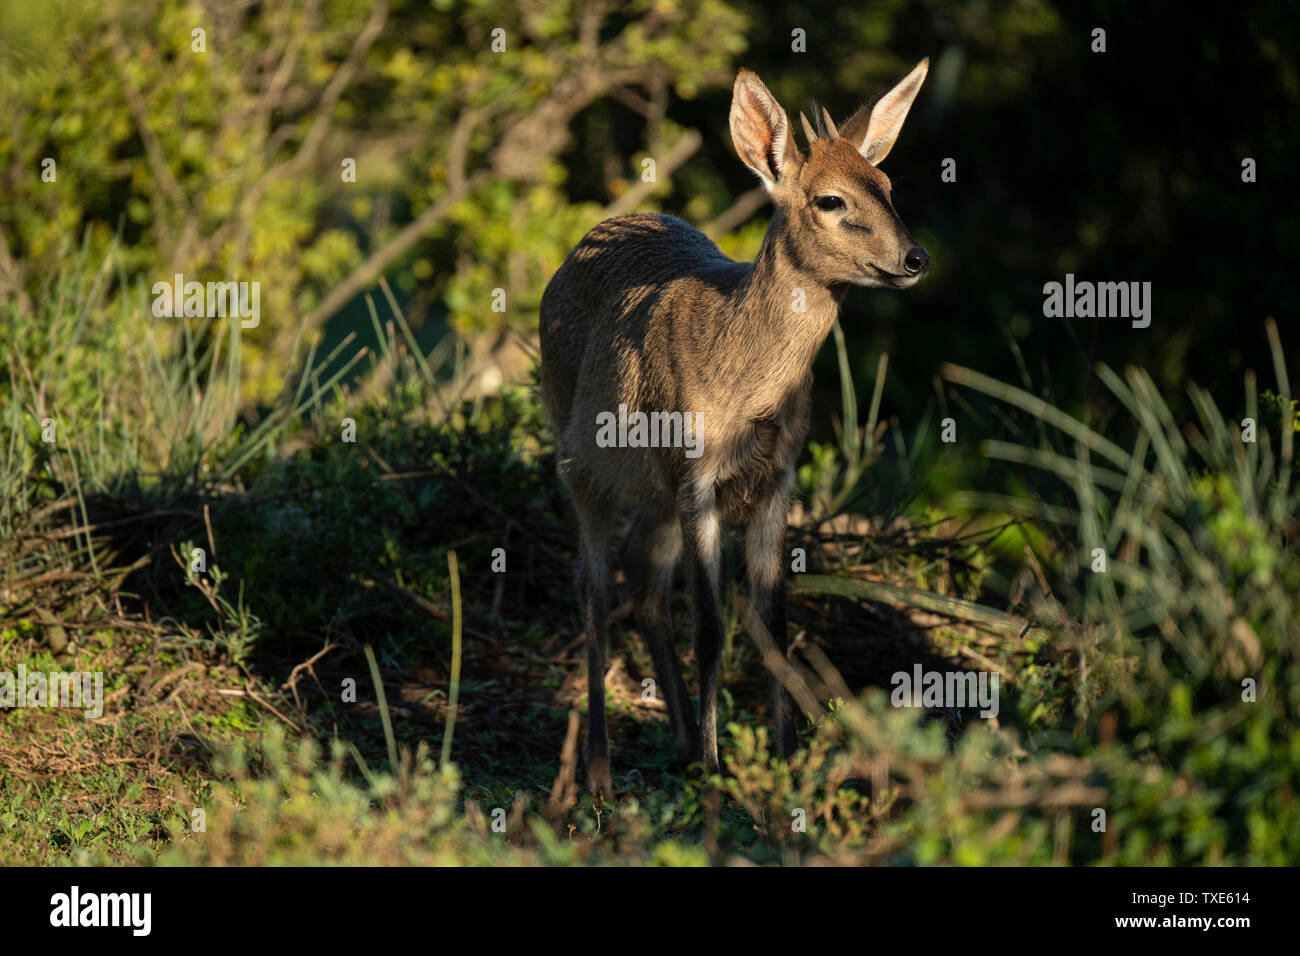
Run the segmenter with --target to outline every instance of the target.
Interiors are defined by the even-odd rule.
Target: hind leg
[[[696,759],[699,751],[699,733],[682,676],[678,655],[674,646],[670,600],[673,570],[682,550],[681,527],[674,513],[646,510],[637,514],[624,545],[624,568],[633,590],[638,627],[648,646],[653,662],[658,685],[662,690],[668,711],[678,759],[685,765]]]
[[[581,567],[579,577],[579,597],[583,612],[586,635],[588,699],[587,732],[585,746],[588,786],[592,792],[611,801],[614,796],[610,764],[610,750],[605,708],[605,677],[607,669],[607,639],[609,608],[609,542],[613,521],[599,509],[582,506],[575,500],[581,532]]]

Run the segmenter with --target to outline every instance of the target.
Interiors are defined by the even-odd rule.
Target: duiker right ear
[[[730,127],[735,147],[740,157],[760,178],[767,190],[771,191],[783,174],[799,162],[799,154],[791,137],[786,113],[755,73],[741,68],[735,81],[730,116]]]

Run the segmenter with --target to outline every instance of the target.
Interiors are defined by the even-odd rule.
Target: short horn
[[[818,139],[813,127],[805,114],[801,111],[799,115],[804,132],[809,146]]]
[[[823,119],[827,132],[829,138],[833,140],[839,137],[838,131],[827,109],[824,106],[822,110],[823,115]]]

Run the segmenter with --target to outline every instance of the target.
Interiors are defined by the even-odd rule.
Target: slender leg
[[[582,566],[580,578],[580,598],[583,608],[586,632],[588,699],[587,732],[585,746],[588,786],[592,792],[612,800],[614,796],[610,766],[610,751],[605,708],[605,677],[607,669],[607,637],[609,606],[608,544],[609,534],[607,522],[578,508],[582,535]]]
[[[675,515],[645,511],[636,516],[624,546],[624,568],[633,589],[639,630],[646,641],[653,661],[658,686],[662,689],[669,714],[678,759],[684,764],[694,761],[699,755],[699,733],[682,676],[678,656],[674,646],[670,600],[673,570],[682,550],[681,527]]]
[[[695,649],[700,688],[699,710],[700,718],[700,758],[710,772],[718,769],[716,714],[720,660],[724,637],[718,592],[721,539],[719,522],[712,483],[711,478],[686,491],[679,502],[687,571],[693,599]]]
[[[784,477],[781,487],[756,512],[747,529],[746,538],[746,563],[753,602],[764,625],[775,642],[777,650],[784,655],[788,648],[784,571],[784,547],[790,488],[794,478],[790,470]],[[796,750],[797,741],[794,723],[794,708],[790,694],[773,673],[771,679],[776,745],[780,755],[788,757]]]

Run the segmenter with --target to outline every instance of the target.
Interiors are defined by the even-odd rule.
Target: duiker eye
[[[825,211],[833,211],[845,208],[845,202],[841,197],[832,195],[814,197],[813,203],[819,209]]]

